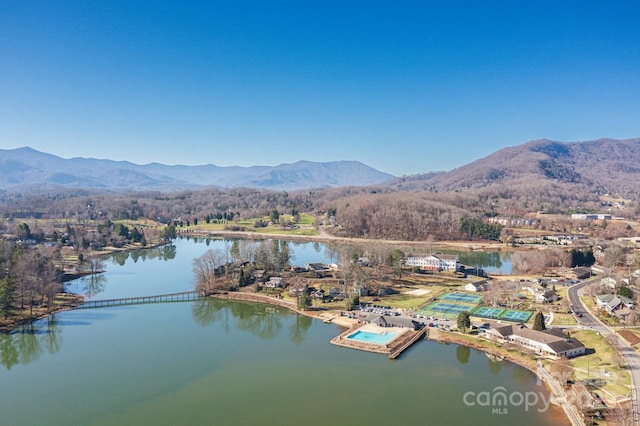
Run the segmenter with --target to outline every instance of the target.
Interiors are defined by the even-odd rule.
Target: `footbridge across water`
[[[184,292],[150,296],[146,296],[123,298],[87,301],[80,304],[75,309],[85,309],[106,307],[132,305],[173,302],[188,301],[198,300],[207,296],[206,292],[198,291],[187,291],[189,292]]]

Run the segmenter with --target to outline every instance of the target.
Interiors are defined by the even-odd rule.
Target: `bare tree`
[[[605,266],[609,267],[614,268],[619,265],[623,265],[626,260],[626,255],[625,248],[621,246],[617,245],[611,245],[604,250],[605,261],[604,262]]]
[[[204,253],[201,257],[197,258],[193,261],[193,271],[195,275],[196,290],[207,292],[217,288],[224,288],[226,285],[224,281],[224,266],[228,263],[224,251],[220,249],[211,249]]]

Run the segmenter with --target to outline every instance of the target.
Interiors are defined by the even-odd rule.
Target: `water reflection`
[[[312,326],[312,318],[302,315],[296,315],[295,321],[293,323],[290,327],[290,339],[296,346],[301,344],[304,340],[308,329]]]
[[[471,353],[471,351],[469,347],[461,345],[459,345],[456,349],[456,355],[459,363],[462,364],[467,364],[469,361]]]
[[[488,355],[488,364],[489,370],[492,374],[496,375],[499,374],[502,368],[503,364],[502,360],[499,359]]]
[[[107,279],[103,274],[94,274],[80,278],[80,282],[82,285],[82,291],[88,298],[92,298],[105,290]]]
[[[46,320],[40,323],[33,323],[22,325],[16,330],[10,333],[0,333],[0,362],[8,371],[15,365],[20,364],[28,364],[38,359],[41,354],[46,351],[50,354],[55,353],[59,351],[62,343],[61,328],[57,323],[55,314]]]
[[[212,299],[201,299],[192,304],[192,314],[196,323],[202,326],[207,326],[214,323],[220,324],[226,333],[235,328],[247,331],[263,339],[273,339],[278,335],[283,326],[282,317],[289,312],[283,309],[264,305],[239,302],[229,302]],[[296,314],[295,319],[289,329],[289,337],[294,344],[299,345],[304,341],[307,331],[312,326],[312,318]]]
[[[111,257],[112,262],[121,266],[125,265],[127,260],[131,258],[135,264],[140,260],[144,261],[149,260],[154,260],[156,259],[166,261],[175,259],[177,251],[175,244],[167,244],[162,246],[151,248],[144,248],[130,251],[126,251],[114,253]]]
[[[484,269],[491,268],[499,269],[503,266],[500,252],[467,251],[467,252],[458,252],[459,259],[461,264],[480,268]]]

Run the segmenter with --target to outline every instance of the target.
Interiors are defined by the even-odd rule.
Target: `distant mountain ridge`
[[[499,150],[488,156],[447,172],[441,172],[395,179],[393,185],[401,189],[433,189],[441,191],[449,191],[467,188],[483,188],[494,185],[508,186],[514,188],[554,182],[590,188],[595,191],[623,193],[627,194],[640,192],[640,138],[626,140],[602,139],[580,142],[560,142],[544,139],[531,141],[520,145]]]
[[[344,161],[322,162],[301,161],[291,164],[282,164],[277,166],[221,167],[209,164],[200,166],[168,165],[156,163],[140,165],[129,162],[87,158],[77,158],[65,159],[27,147],[0,151],[0,188],[7,190],[27,190],[37,188],[86,188],[116,191],[134,190],[172,191],[210,187],[249,187],[276,190],[289,190],[313,188],[347,186],[365,186],[379,184],[394,178],[394,176],[377,170],[357,161]]]

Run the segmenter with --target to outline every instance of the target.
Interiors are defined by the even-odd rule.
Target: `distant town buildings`
[[[581,220],[609,220],[613,219],[612,215],[610,214],[587,214],[580,213],[576,214],[572,214],[570,219]]]

